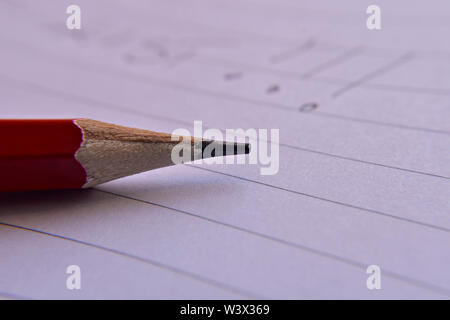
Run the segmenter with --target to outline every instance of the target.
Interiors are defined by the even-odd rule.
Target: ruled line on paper
[[[268,187],[277,189],[283,191],[296,194],[302,196],[308,197],[342,206],[359,210],[398,220],[419,225],[448,233],[450,233],[450,228],[447,228],[418,221],[401,217],[397,215],[391,214],[368,208],[357,206],[351,204],[330,199],[294,190],[278,186],[235,175],[225,173],[202,167],[194,166],[196,165],[184,164],[187,166],[206,171],[234,178],[248,182],[254,183]]]
[[[401,129],[409,130],[426,132],[433,133],[437,134],[450,135],[450,131],[434,129],[431,128],[412,126],[395,123],[384,122],[368,119],[361,118],[350,116],[321,111],[314,111],[316,112],[309,113],[309,115],[316,116],[325,117],[329,117],[335,119],[345,119],[351,121],[359,122],[373,125],[391,127]]]
[[[24,231],[31,232],[46,236],[52,237],[61,240],[63,240],[98,249],[137,261],[151,265],[155,267],[187,277],[210,285],[218,288],[224,290],[241,295],[243,297],[255,299],[266,299],[257,294],[249,292],[243,289],[237,288],[197,274],[180,269],[176,267],[161,263],[155,260],[142,257],[128,253],[124,251],[104,246],[65,236],[47,232],[33,228],[26,227],[8,223],[6,222],[0,222],[0,226],[8,227],[18,229]]]
[[[364,83],[361,87],[373,88],[379,90],[390,91],[403,92],[419,94],[443,95],[448,96],[450,95],[450,89],[429,88],[414,86],[410,86],[393,84],[371,83]]]
[[[428,88],[416,86],[410,86],[395,84],[387,84],[372,82],[367,82],[360,84],[359,88],[370,90],[375,90],[383,92],[388,92],[411,93],[421,95],[448,96],[450,96],[450,89],[434,88]],[[317,75],[317,76],[309,79],[309,81],[320,83],[332,84],[337,85],[345,85],[349,81],[342,78]]]

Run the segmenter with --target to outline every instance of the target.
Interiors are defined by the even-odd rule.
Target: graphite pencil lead
[[[222,141],[208,140],[202,140],[202,158],[208,158],[213,157],[235,155],[246,154],[250,154],[250,143],[242,143]]]

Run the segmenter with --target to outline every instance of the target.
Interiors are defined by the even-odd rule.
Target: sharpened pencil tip
[[[250,143],[240,143],[232,142],[214,141],[206,140],[202,142],[202,158],[206,158],[222,156],[236,155],[245,154],[249,154],[251,148]]]

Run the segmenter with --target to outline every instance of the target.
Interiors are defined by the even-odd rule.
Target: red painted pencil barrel
[[[86,174],[84,169],[74,157],[82,142],[82,131],[71,119],[45,120],[30,120],[8,119],[0,121],[0,192],[12,191],[66,189],[81,188],[86,181]]]

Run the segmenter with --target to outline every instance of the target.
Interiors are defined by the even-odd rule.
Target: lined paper
[[[0,194],[0,298],[23,299],[57,298],[172,299],[291,299],[402,298],[449,299],[450,281],[447,267],[450,263],[450,104],[450,43],[445,40],[450,28],[447,3],[439,0],[432,6],[401,1],[377,1],[382,10],[382,30],[370,31],[365,26],[367,2],[345,1],[338,3],[310,1],[303,2],[263,0],[223,1],[77,1],[82,11],[82,30],[68,31],[65,26],[65,10],[71,1],[0,1],[0,109],[2,118],[50,118],[83,117],[150,130],[170,132],[177,128],[193,129],[194,120],[202,120],[205,128],[280,128],[280,166],[278,174],[262,176],[257,165],[200,165],[196,163],[165,168],[113,181],[88,190]],[[82,273],[82,290],[66,289],[66,267],[78,264]],[[381,270],[381,290],[368,290],[366,268],[377,264]]]

